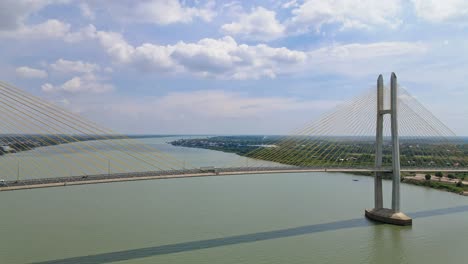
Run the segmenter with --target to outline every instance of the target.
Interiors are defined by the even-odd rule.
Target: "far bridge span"
[[[0,187],[0,191],[7,191],[31,189],[42,188],[71,186],[89,184],[95,184],[130,181],[168,179],[198,177],[221,176],[230,176],[252,174],[292,173],[326,172],[359,173],[372,173],[376,172],[385,173],[393,173],[392,169],[388,168],[374,169],[376,168],[329,168],[307,167],[300,167],[286,166],[284,167],[255,167],[223,168],[206,168],[181,170],[157,171],[104,174],[81,176],[47,178],[33,179],[27,179],[15,181],[6,181]],[[410,169],[402,169],[401,172],[417,172],[424,173],[441,171],[449,173],[464,172],[468,172],[468,169],[434,168],[429,169],[425,168],[412,168]]]

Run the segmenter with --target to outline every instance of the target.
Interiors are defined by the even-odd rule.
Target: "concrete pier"
[[[391,209],[382,208],[378,209],[373,209],[369,210],[365,210],[365,216],[370,219],[375,221],[396,225],[405,226],[412,225],[412,219],[403,213],[399,212],[395,212]]]

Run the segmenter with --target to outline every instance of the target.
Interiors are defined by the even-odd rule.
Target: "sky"
[[[57,104],[105,127],[121,133],[142,134],[284,134],[302,126],[343,102],[374,88],[378,75],[382,73],[387,84],[392,71],[397,74],[400,85],[406,89],[458,135],[468,136],[468,0],[285,0],[222,1],[174,0],[91,0],[87,1],[65,0],[1,0],[0,8],[0,79]]]

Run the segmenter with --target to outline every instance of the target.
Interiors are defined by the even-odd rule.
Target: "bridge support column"
[[[383,112],[384,108],[384,101],[383,78],[380,74],[377,81],[377,122],[376,131],[376,158],[375,156],[376,169],[382,169],[383,149],[383,125],[384,119],[383,121],[384,116]],[[375,203],[374,208],[378,209],[383,208],[383,202],[382,179],[382,174],[379,170],[375,172],[374,187],[374,196]]]
[[[397,214],[400,210],[400,183],[401,179],[400,170],[400,155],[399,144],[398,121],[398,94],[397,79],[396,75],[392,72],[391,79],[391,123],[392,145],[392,165],[393,169],[392,190],[392,210]]]
[[[398,122],[398,94],[397,77],[393,72],[391,76],[390,106],[390,110],[384,110],[384,98],[383,79],[381,74],[379,77],[377,83],[377,115],[376,138],[376,153],[375,166],[376,170],[375,175],[374,191],[375,209],[365,210],[365,216],[370,219],[385,223],[399,225],[412,225],[412,219],[410,218],[400,211],[400,156],[399,145]],[[391,117],[392,156],[392,166],[393,170],[392,185],[392,209],[383,208],[382,177],[382,172],[381,174],[383,155],[383,131],[384,115],[389,113]]]

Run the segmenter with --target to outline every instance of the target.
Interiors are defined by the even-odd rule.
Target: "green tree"
[[[440,178],[444,176],[443,175],[442,172],[436,172],[435,175],[436,176]]]
[[[431,175],[430,174],[426,174],[425,177],[425,178],[428,182],[431,178]]]
[[[456,186],[462,188],[464,186],[461,180],[457,182]]]
[[[455,176],[452,174],[448,174],[447,178],[448,177],[450,179],[455,179]]]

